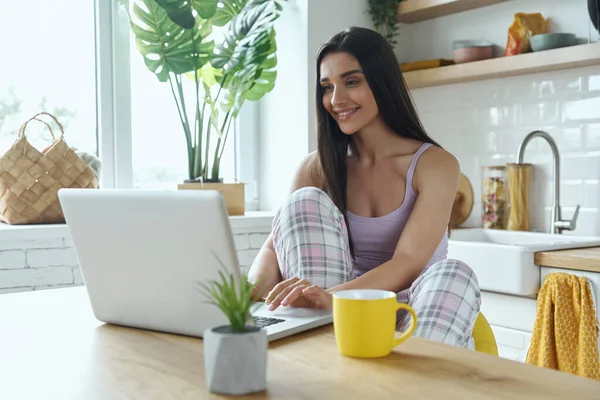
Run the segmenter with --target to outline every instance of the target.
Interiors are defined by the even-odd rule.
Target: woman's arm
[[[330,289],[330,293],[341,290],[363,288],[383,289],[398,292],[408,288],[424,269],[446,232],[458,187],[460,175],[460,167],[456,158],[445,150],[435,147],[430,147],[420,158],[415,171],[413,184],[418,195],[414,208],[403,231],[391,260],[353,280]]]
[[[271,291],[276,284],[282,281],[280,270],[273,242],[273,234],[271,233],[261,248],[248,273],[248,281],[256,286],[255,294],[255,298],[262,299]],[[306,156],[300,165],[292,181],[291,190],[292,193],[300,188],[311,186],[322,188],[322,180],[320,179],[318,155],[315,151]]]
[[[248,273],[248,281],[256,287],[254,294],[254,299],[261,299],[265,297],[274,286],[282,280],[276,255],[273,245],[273,236],[271,232],[259,251]]]

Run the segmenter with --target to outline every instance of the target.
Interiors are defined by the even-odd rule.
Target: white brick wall
[[[0,294],[60,287],[77,286],[83,285],[83,281],[75,251],[66,226],[58,226],[49,232],[45,227],[29,226],[25,227],[0,226]],[[240,217],[231,217],[231,223],[236,247],[240,264],[244,272],[249,268],[270,231],[272,218],[271,213],[255,213],[256,215]]]

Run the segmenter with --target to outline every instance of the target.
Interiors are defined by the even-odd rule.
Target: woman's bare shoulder
[[[324,179],[318,153],[317,151],[313,151],[305,156],[301,162],[297,170],[292,183],[292,192],[303,187],[314,186],[322,189],[324,186]]]
[[[434,177],[448,180],[453,183],[458,183],[458,179],[460,174],[460,166],[458,160],[453,154],[442,148],[437,146],[431,146],[420,157],[415,170],[414,181],[415,179],[415,186],[423,186],[422,185],[432,181],[431,177]]]

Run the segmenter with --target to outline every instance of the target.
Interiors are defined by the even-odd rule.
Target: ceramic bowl
[[[453,41],[453,50],[461,49],[464,48],[487,47],[493,47],[493,43],[490,42],[486,40],[455,40],[457,41]]]
[[[577,39],[575,34],[569,33],[550,33],[546,34],[541,34],[533,36],[530,39],[531,48],[535,52],[558,48],[570,46],[577,44]]]
[[[493,58],[493,45],[491,42],[482,40],[460,40],[453,42],[453,60],[456,64],[477,61]]]

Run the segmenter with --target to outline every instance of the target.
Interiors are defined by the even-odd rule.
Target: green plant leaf
[[[216,306],[225,314],[233,331],[243,331],[251,317],[250,311],[254,302],[252,298],[252,292],[255,286],[249,283],[246,276],[242,276],[238,285],[233,274],[226,271],[226,267],[214,252],[212,252],[221,268],[218,273],[219,279],[210,281],[206,283],[202,282],[199,283],[200,289],[208,297],[208,303]]]
[[[195,21],[192,11],[192,6],[190,2],[185,0],[154,0],[158,5],[166,11],[170,19],[177,24],[182,27],[186,29],[190,29],[194,27]]]
[[[247,94],[247,99],[252,101],[256,101],[262,98],[266,93],[270,92],[274,88],[277,75],[277,71],[271,71],[263,70],[262,74],[258,78],[255,83],[250,89]]]
[[[227,111],[231,110],[234,118],[238,115],[241,108],[245,100],[248,99],[255,101],[260,99],[267,93],[273,89],[275,83],[276,73],[275,67],[277,66],[275,29],[271,28],[270,31],[263,32],[256,43],[244,53],[244,57],[240,60],[239,67],[231,76],[224,88],[226,90],[222,105],[223,110]]]
[[[215,26],[223,27],[228,23],[243,9],[246,4],[248,0],[220,0],[218,6],[217,10],[214,16],[212,21]]]
[[[186,29],[171,20],[166,11],[153,0],[134,0],[132,6],[133,17],[130,13],[130,25],[135,37],[136,46],[149,70],[155,74],[161,82],[166,82],[169,78],[169,73],[182,74],[200,68],[209,61],[213,51],[214,43],[208,40],[213,28],[210,23],[196,17],[196,24],[193,29]]]
[[[209,88],[215,85],[222,80],[223,74],[221,70],[213,67],[210,63],[205,63],[198,71],[198,75],[203,84],[205,84],[205,89]],[[195,77],[193,71],[186,73],[186,77],[194,82]]]
[[[265,33],[270,31],[275,20],[280,15],[275,3],[271,0],[249,0],[243,10],[232,19],[228,30],[222,44],[215,46],[215,54],[210,63],[217,68],[223,68],[226,73],[230,73],[238,69],[241,61],[248,50],[257,45],[263,40]]]
[[[398,4],[405,0],[369,0],[367,11],[371,17],[371,19],[376,30],[393,46],[397,43],[395,39],[399,29],[399,23],[396,18]]]
[[[218,0],[155,0],[157,4],[165,10],[172,21],[184,28],[189,29],[193,28],[196,21],[193,13],[194,9],[202,19],[209,19],[214,16],[217,9]]]
[[[191,0],[193,8],[195,9],[200,17],[204,19],[209,19],[213,17],[216,13],[219,0]]]
[[[262,62],[260,65],[260,74],[253,81],[252,85],[247,93],[247,100],[256,101],[262,98],[267,93],[273,90],[277,75],[276,66],[277,66],[275,30],[272,30],[268,39],[270,45],[263,58],[261,56]]]

